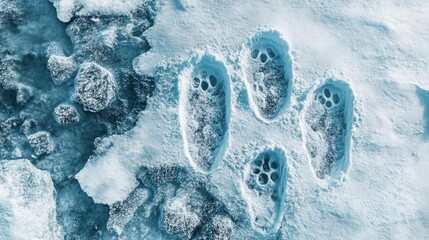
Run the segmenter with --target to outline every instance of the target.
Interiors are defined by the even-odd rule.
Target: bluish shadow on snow
[[[306,106],[303,129],[305,133],[305,141],[312,167],[315,174],[319,179],[329,179],[336,181],[340,180],[345,173],[349,170],[350,160],[351,129],[353,124],[354,102],[354,97],[353,92],[349,84],[341,80],[331,79],[327,79],[322,85],[317,87],[309,97]]]
[[[202,172],[208,173],[214,170],[222,157],[228,143],[229,131],[229,121],[231,109],[230,103],[231,95],[230,77],[223,63],[214,56],[207,54],[200,56],[191,59],[188,65],[179,76],[179,94],[180,98],[179,113],[180,123],[184,140],[184,148],[191,165],[196,169]]]
[[[429,138],[429,90],[427,90],[423,89],[418,86],[416,86],[416,93],[420,101],[420,102],[424,108],[423,116],[424,126],[424,131],[422,135],[422,137],[426,142]]]
[[[12,217],[10,212],[7,205],[6,207],[0,200],[0,239],[11,239],[10,232],[10,222]]]

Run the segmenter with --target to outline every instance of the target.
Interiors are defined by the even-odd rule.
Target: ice
[[[5,239],[63,239],[63,232],[56,219],[56,210],[55,197],[56,193],[49,173],[38,169],[33,166],[30,161],[21,159],[22,160],[4,160],[0,161],[0,230],[1,228],[0,238]]]
[[[117,18],[101,15],[95,21],[93,17],[77,16],[68,24],[61,23],[57,18],[55,9],[49,1],[11,0],[1,0],[0,20],[0,159],[9,159],[28,158],[34,166],[50,173],[56,192],[55,201],[57,212],[51,219],[57,219],[64,231],[64,239],[91,239],[111,237],[111,232],[106,228],[109,217],[109,206],[98,204],[83,191],[74,176],[80,171],[93,153],[95,140],[102,136],[122,133],[134,127],[139,112],[145,109],[147,98],[154,89],[153,78],[136,74],[132,68],[132,61],[134,57],[148,50],[147,42],[140,34],[153,24],[153,16],[149,5],[139,5],[129,14]],[[87,63],[97,65],[108,81],[114,79],[115,89],[115,97],[111,99],[109,94],[104,99],[94,95],[95,100],[89,97],[86,91],[81,92],[83,104],[75,104],[74,99],[74,91],[80,86],[74,81],[81,66]],[[95,77],[97,86],[106,87],[105,80]],[[85,111],[83,105],[94,110],[104,109],[96,113]],[[95,90],[92,82],[82,85]],[[102,38],[97,38],[99,32],[105,33]],[[51,239],[48,235],[40,239]],[[109,93],[109,86],[105,93]]]
[[[80,68],[75,80],[75,84],[74,101],[83,105],[84,111],[98,112],[104,109],[112,102],[116,95],[115,90],[116,88],[115,83],[115,79],[110,71],[102,67],[97,64],[90,62],[86,62],[81,64]]]
[[[53,55],[49,58],[48,62],[48,66],[47,66],[51,73],[52,77],[53,80],[56,85],[60,85],[72,77],[72,74],[76,71],[76,67],[74,62],[72,58],[62,56],[54,55]]]
[[[40,155],[49,154],[54,150],[54,144],[49,133],[44,131],[40,131],[35,133],[28,136],[28,140],[30,145],[33,149],[36,155]]]
[[[201,224],[201,220],[196,213],[188,209],[189,204],[184,196],[183,198],[176,198],[172,199],[165,204],[162,210],[162,214],[160,219],[160,223],[161,227],[165,229],[169,233],[173,235],[177,235],[186,239],[190,239],[197,227]],[[188,201],[192,201],[189,198]]]
[[[66,125],[75,123],[79,122],[80,118],[80,116],[76,109],[72,106],[64,104],[60,104],[62,105],[57,106],[54,110],[55,117],[57,122],[61,125]]]

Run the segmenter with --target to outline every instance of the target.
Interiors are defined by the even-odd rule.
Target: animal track
[[[350,132],[352,119],[353,105],[353,97],[351,91],[346,83],[339,81],[330,80],[315,90],[314,95],[310,100],[305,113],[306,147],[309,153],[311,160],[311,164],[316,175],[319,179],[324,179],[328,176],[335,177],[342,172],[347,170],[349,163],[349,152]]]
[[[275,32],[265,32],[254,37],[248,46],[246,56],[247,56],[246,63],[247,67],[246,72],[246,83],[251,103],[258,117],[269,120],[273,119],[279,115],[285,107],[289,101],[293,81],[291,60],[287,43]]]
[[[277,224],[282,215],[282,208],[284,192],[286,181],[286,160],[282,152],[276,149],[277,150],[269,150],[262,153],[247,166],[244,179],[245,185],[243,191],[248,204],[252,223],[257,229],[263,232],[271,231],[277,227]]]
[[[231,106],[230,80],[224,65],[212,56],[206,54],[190,61],[190,65],[183,70],[179,76],[179,116],[185,151],[191,165],[198,170],[204,173],[210,173],[215,169],[225,150],[229,136],[229,122]],[[301,124],[304,136],[304,142],[311,159],[311,164],[316,176],[321,179],[336,177],[348,169],[351,127],[353,110],[353,95],[349,87],[344,81],[328,80],[313,92],[308,99],[301,118]],[[245,83],[251,106],[257,117],[264,120],[272,120],[279,116],[288,104],[291,95],[293,78],[291,60],[287,43],[281,39],[277,32],[264,32],[254,37],[249,43],[245,57]],[[286,186],[288,176],[286,158],[283,150],[277,148],[261,152],[253,161],[246,165],[244,174],[240,184],[242,196],[247,203],[248,211],[252,227],[257,231],[263,234],[272,234],[276,232],[283,218],[284,210]]]
[[[229,87],[228,76],[223,65],[212,57],[205,55],[195,67],[185,70],[180,79],[180,95],[181,102],[180,119],[184,141],[185,149],[192,165],[202,171],[207,173],[213,170],[224,151],[224,146],[227,138],[229,115],[230,96]]]

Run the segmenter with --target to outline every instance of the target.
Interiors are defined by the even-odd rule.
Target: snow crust
[[[421,239],[428,238],[429,208],[429,184],[425,180],[429,166],[427,159],[429,151],[427,138],[428,106],[427,89],[429,46],[425,43],[429,38],[428,20],[429,3],[420,1],[322,1],[164,1],[154,26],[144,33],[151,47],[150,51],[135,59],[134,67],[137,72],[157,76],[157,89],[155,95],[151,98],[136,127],[123,135],[112,136],[102,141],[110,147],[101,149],[102,154],[93,155],[81,172],[76,176],[84,191],[97,202],[111,205],[124,201],[138,184],[136,175],[140,166],[178,165],[195,172],[185,153],[179,118],[188,118],[187,112],[180,111],[179,95],[184,94],[178,87],[178,75],[186,68],[192,69],[198,64],[191,60],[204,56],[213,56],[224,65],[231,82],[230,120],[228,126],[230,133],[223,156],[218,165],[206,178],[209,191],[224,203],[228,212],[238,221],[238,227],[232,232],[231,239],[279,238],[318,239]],[[320,179],[315,172],[304,139],[306,132],[311,130],[303,124],[306,107],[313,100],[314,90],[332,78],[350,86],[354,101],[350,126],[350,140],[347,164],[336,176]],[[244,80],[250,50],[246,44],[258,33],[275,31],[289,47],[292,60],[293,82],[289,104],[274,121],[263,121],[255,115]],[[278,228],[258,230],[249,217],[248,206],[252,201],[244,192],[245,168],[262,152],[277,149],[285,155],[285,165],[288,170]],[[254,226],[251,232],[247,226]]]
[[[0,164],[0,239],[63,239],[63,234],[61,229],[56,220],[55,190],[49,172],[39,170],[35,167],[27,160],[2,160]]]
[[[115,15],[126,15],[137,8],[138,6],[143,4],[146,0],[87,0],[50,0],[54,5],[57,10],[57,15],[60,20],[64,22],[69,22],[73,16],[77,15],[82,16],[87,16],[95,13],[99,13]]]

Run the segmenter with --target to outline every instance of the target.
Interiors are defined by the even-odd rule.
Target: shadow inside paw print
[[[292,87],[292,62],[289,53],[289,48],[287,42],[281,39],[278,33],[274,32],[262,32],[251,39],[247,47],[246,76],[245,75],[249,93],[250,99],[257,116],[265,120],[272,120],[281,114],[289,101]]]
[[[244,193],[245,197],[248,202],[250,215],[252,224],[257,229],[262,232],[272,231],[274,229],[281,218],[282,214],[282,207],[287,176],[286,167],[286,158],[283,152],[277,148],[273,150],[267,150],[258,155],[256,158],[247,165],[244,182],[245,182]]]
[[[223,65],[212,57],[208,55],[204,55],[195,66],[191,66],[180,78],[180,116],[185,149],[191,164],[198,170],[207,173],[211,171],[216,167],[218,160],[222,155],[228,132],[230,96],[229,89],[229,78]]]
[[[350,135],[353,107],[353,96],[347,84],[341,81],[335,81],[329,80],[314,91],[313,96],[307,101],[310,101],[305,112],[305,125],[306,147],[309,153],[311,159],[311,163],[316,176],[320,179],[326,179],[328,176],[333,177],[337,177],[341,172],[345,172],[348,168],[349,162],[349,156]]]

